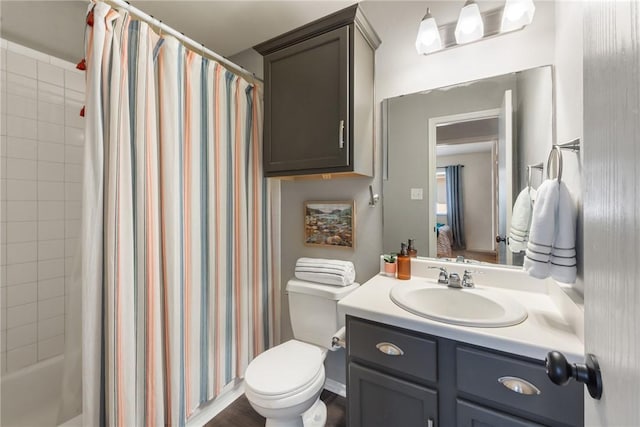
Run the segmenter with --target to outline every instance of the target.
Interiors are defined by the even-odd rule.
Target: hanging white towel
[[[536,190],[526,186],[520,193],[516,199],[513,209],[509,237],[509,242],[508,246],[512,253],[519,253],[526,250],[530,231],[533,206],[533,200],[536,194]]]
[[[349,261],[313,258],[298,258],[295,269],[295,275],[297,279],[337,286],[347,286],[353,284],[355,280],[355,269],[353,263]]]
[[[556,217],[556,234],[550,259],[550,275],[554,280],[566,283],[575,283],[577,272],[577,266],[575,245],[576,237],[576,221],[577,213],[576,208],[569,191],[564,182],[560,182],[559,187],[559,192],[558,205]]]
[[[550,275],[550,258],[556,234],[556,216],[558,204],[559,192],[557,180],[545,180],[538,189],[536,201],[533,209],[529,239],[523,266],[525,270],[530,276],[543,279]]]

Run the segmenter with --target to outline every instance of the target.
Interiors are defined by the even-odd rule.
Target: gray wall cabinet
[[[546,376],[544,362],[390,326],[347,315],[347,418],[349,427],[370,427],[385,426],[422,427],[453,426],[464,427],[481,426],[485,427],[530,426],[573,427],[584,425],[583,386],[574,382],[564,387],[555,386]],[[522,387],[523,381],[537,388],[528,394],[513,391],[502,384],[510,379]]]
[[[374,80],[375,50],[381,42],[359,8],[355,5],[253,47],[264,57],[265,100],[263,161],[266,176],[328,175],[332,174],[374,176]]]

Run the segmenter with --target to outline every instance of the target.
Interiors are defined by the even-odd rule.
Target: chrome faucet
[[[459,289],[462,288],[461,282],[459,274],[455,273],[451,273],[449,276],[448,285],[448,287],[453,288]]]
[[[436,267],[430,266],[427,268],[434,269],[439,269],[440,271],[438,279],[438,284],[450,285],[449,284],[449,275],[446,268],[442,267]]]
[[[476,271],[466,270],[465,269],[462,281],[462,287],[467,288],[471,288],[475,287],[472,275],[470,275]]]

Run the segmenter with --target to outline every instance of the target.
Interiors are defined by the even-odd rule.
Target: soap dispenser
[[[408,253],[407,245],[405,243],[401,243],[401,252],[397,255],[397,278],[401,280],[409,280],[411,277],[411,259]]]
[[[418,252],[414,245],[414,243],[415,239],[408,239],[408,255],[412,258],[417,258],[417,252]]]

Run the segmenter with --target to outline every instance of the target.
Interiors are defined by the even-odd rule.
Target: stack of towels
[[[521,191],[517,198],[513,208],[509,238],[509,249],[514,253],[519,253],[526,250],[529,238],[534,201],[536,197],[536,190],[530,187],[528,187]]]
[[[542,279],[550,276],[557,281],[567,283],[574,283],[576,279],[577,267],[575,244],[576,236],[576,209],[570,193],[565,184],[554,179],[544,181],[538,189],[537,196],[532,215],[531,226],[524,264],[524,268],[530,276]]]
[[[355,269],[353,263],[348,261],[314,258],[298,258],[295,268],[295,275],[297,279],[313,282],[338,286],[347,286],[353,284],[355,280]]]

